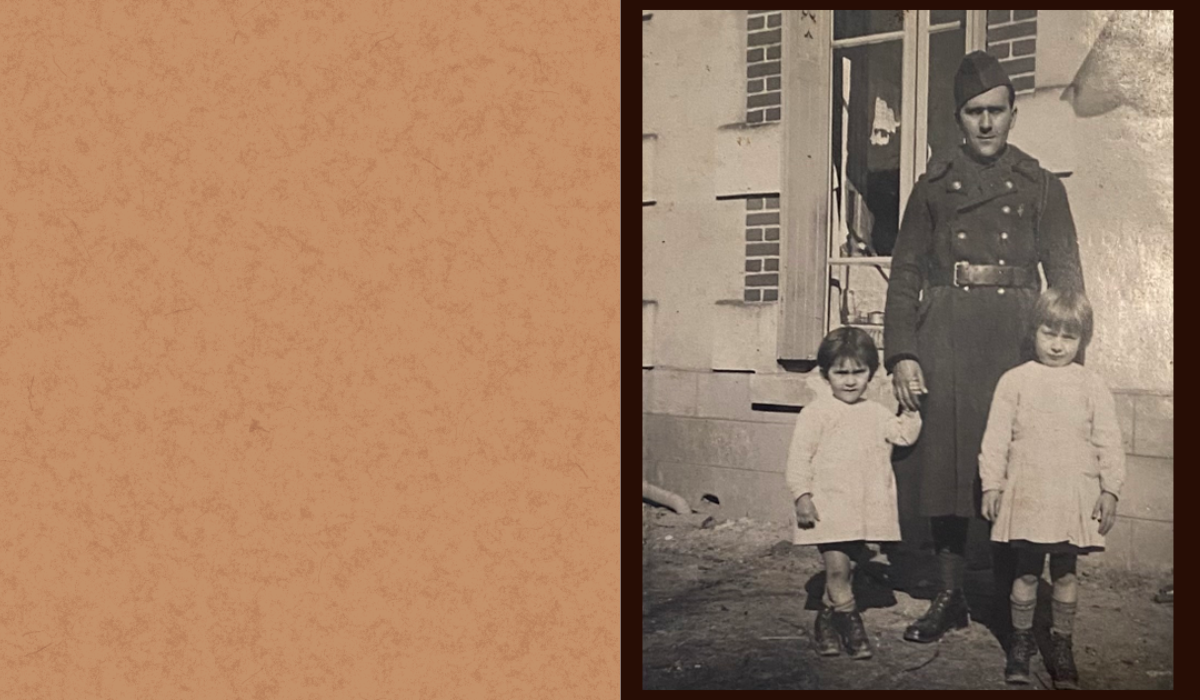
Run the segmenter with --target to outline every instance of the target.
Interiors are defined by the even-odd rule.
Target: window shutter
[[[830,12],[796,10],[784,12],[784,34],[790,38],[783,45],[783,149],[781,205],[784,250],[782,256],[781,300],[777,352],[778,359],[796,361],[813,360],[823,334],[826,299],[826,271],[831,137],[830,90]]]

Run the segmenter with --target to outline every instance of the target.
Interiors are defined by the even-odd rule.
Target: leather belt
[[[956,287],[977,286],[1008,287],[1026,287],[1035,288],[1041,284],[1036,268],[993,265],[980,265],[958,262],[953,269],[933,269],[930,274],[930,284],[934,286],[952,286]]]

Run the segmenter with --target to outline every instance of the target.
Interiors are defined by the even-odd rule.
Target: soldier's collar
[[[1037,160],[1015,146],[1009,143],[1004,154],[998,159],[997,164],[1008,167],[1029,179],[1036,181],[1040,170],[1040,165]],[[931,160],[926,169],[926,177],[931,181],[936,181],[943,178],[953,167],[956,160],[962,158],[965,162],[974,162],[970,155],[966,153],[965,147],[961,147],[951,157]]]
[[[1008,165],[1012,147],[1006,144],[1004,152],[997,156],[990,158],[984,158],[973,152],[964,144],[960,149],[960,154],[962,159],[978,168],[983,169],[998,167],[1004,167]]]
[[[1008,151],[1010,152],[1005,154],[1004,158],[1012,159],[1008,162],[1010,162],[1012,170],[1022,175],[1031,181],[1037,181],[1041,170],[1039,162],[1034,158],[1011,144],[1008,144]]]
[[[952,159],[939,159],[931,161],[927,166],[926,171],[926,177],[931,181],[937,181],[945,175],[951,167]]]

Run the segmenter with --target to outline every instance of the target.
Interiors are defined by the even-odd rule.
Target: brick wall
[[[747,197],[746,202],[745,235],[746,247],[744,300],[748,302],[773,302],[778,300],[779,287],[780,233],[779,193]]]
[[[759,123],[781,120],[781,59],[782,37],[782,11],[760,11],[747,11],[747,123]]]
[[[1034,75],[1037,26],[1037,10],[989,10],[987,18],[987,48],[989,53],[998,58],[1008,73],[1018,94],[1034,91],[1035,85]]]

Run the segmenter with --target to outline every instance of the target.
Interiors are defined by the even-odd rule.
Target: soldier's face
[[[1009,104],[1009,92],[1007,86],[999,86],[972,98],[965,103],[958,113],[958,122],[968,148],[977,155],[984,158],[993,158],[1004,150],[1010,131],[1016,120],[1016,109]]]

